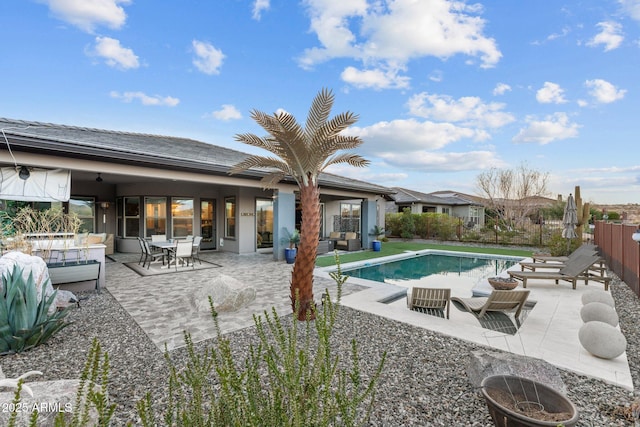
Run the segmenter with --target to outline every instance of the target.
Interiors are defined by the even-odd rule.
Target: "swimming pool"
[[[390,283],[410,288],[415,282],[422,282],[426,277],[439,276],[445,277],[459,276],[477,280],[497,275],[517,263],[522,259],[515,257],[494,256],[483,254],[440,252],[431,251],[427,253],[416,253],[412,256],[381,263],[370,263],[352,268],[343,269],[344,274],[351,277],[385,283]]]

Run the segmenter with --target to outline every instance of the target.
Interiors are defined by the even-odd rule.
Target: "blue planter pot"
[[[297,253],[297,249],[295,248],[285,248],[285,259],[288,264],[292,264],[296,261],[295,260]]]
[[[372,242],[372,247],[373,251],[377,252],[381,251],[381,241],[375,240],[373,241]]]

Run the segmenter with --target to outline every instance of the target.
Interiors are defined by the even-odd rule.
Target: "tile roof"
[[[27,151],[43,152],[77,158],[83,158],[120,163],[144,164],[153,167],[163,167],[226,174],[231,167],[246,158],[249,154],[239,151],[187,138],[99,129],[39,122],[0,118],[0,128],[7,137],[11,137],[11,144]],[[321,185],[386,194],[394,192],[388,188],[365,182],[330,174],[324,173],[320,177]],[[266,174],[264,170],[255,169],[237,175],[256,179]]]
[[[397,192],[390,196],[397,204],[414,203],[445,205],[455,206],[458,205],[480,205],[474,201],[461,196],[455,193],[449,192],[445,195],[439,195],[433,193],[429,194],[398,187],[392,187]]]

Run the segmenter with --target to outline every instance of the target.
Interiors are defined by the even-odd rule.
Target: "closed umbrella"
[[[562,237],[568,239],[567,248],[569,248],[571,239],[578,237],[575,230],[578,222],[577,213],[577,207],[573,196],[570,194],[567,200],[564,211],[563,220],[562,219],[563,226]]]

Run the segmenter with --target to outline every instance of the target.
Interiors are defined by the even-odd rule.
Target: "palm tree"
[[[272,153],[277,157],[252,155],[233,167],[230,173],[235,174],[251,168],[269,169],[269,173],[262,179],[264,188],[271,188],[286,176],[292,177],[299,186],[302,221],[300,229],[301,241],[292,274],[291,287],[291,298],[293,311],[299,320],[305,320],[309,314],[311,319],[315,318],[315,307],[313,293],[313,272],[315,265],[320,228],[320,193],[318,181],[320,173],[332,164],[345,163],[358,167],[368,166],[369,161],[354,153],[337,153],[342,150],[354,149],[364,142],[358,137],[339,134],[357,121],[358,116],[350,112],[344,112],[329,120],[329,116],[334,100],[334,95],[330,90],[324,89],[314,98],[304,129],[299,125],[294,116],[286,112],[279,112],[269,115],[253,109],[250,116],[268,132],[268,136],[260,137],[253,134],[237,134],[234,139],[249,145],[262,148]],[[296,298],[300,302],[296,313]]]

